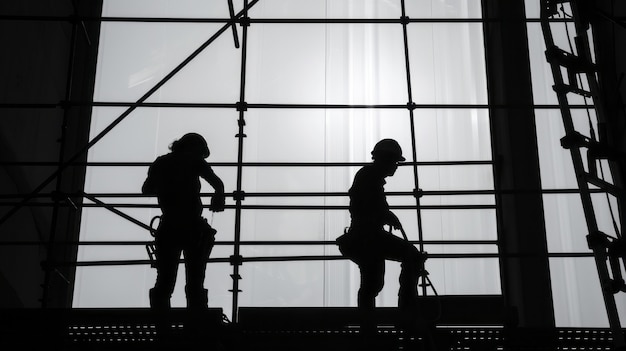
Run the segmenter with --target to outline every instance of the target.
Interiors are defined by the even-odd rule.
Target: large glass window
[[[483,40],[480,1],[408,1],[405,43],[401,1],[265,0],[250,3],[250,27],[236,26],[240,48],[235,47],[226,1],[134,0],[105,0],[101,36],[91,138],[107,133],[89,151],[86,192],[147,225],[159,212],[154,199],[139,194],[149,163],[169,150],[167,145],[187,132],[198,132],[207,139],[212,152],[208,161],[226,184],[227,211],[213,215],[206,208],[204,215],[218,231],[217,243],[208,266],[206,283],[211,307],[222,307],[227,315],[237,306],[355,306],[359,274],[357,266],[341,257],[333,242],[349,223],[347,191],[358,168],[371,160],[370,149],[381,138],[395,138],[401,145],[408,160],[386,184],[389,202],[404,224],[410,238],[431,255],[426,266],[439,295],[500,294],[495,207]],[[82,216],[81,241],[114,241],[116,245],[84,245],[80,248],[74,303],[75,307],[115,307],[148,306],[148,290],[156,279],[143,243],[152,239],[146,229],[96,204],[87,204]],[[378,306],[396,306],[399,264],[388,262],[385,288],[378,298]],[[228,261],[237,249],[242,256],[240,292],[233,293],[233,266]],[[184,276],[180,273],[172,305],[184,306]],[[246,194],[240,206],[231,195],[240,190]],[[243,143],[238,140],[240,119],[245,121]],[[126,117],[109,132],[107,127],[122,115]],[[413,191],[423,189],[419,208]],[[204,184],[206,205],[213,189]],[[235,13],[242,10],[244,1],[235,1]],[[136,21],[136,17],[152,17],[152,21]]]

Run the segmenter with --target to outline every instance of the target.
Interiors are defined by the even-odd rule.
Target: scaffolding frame
[[[409,62],[407,26],[412,23],[448,22],[453,23],[484,23],[484,19],[415,19],[406,17],[404,0],[401,0],[402,13],[399,19],[253,19],[248,17],[248,10],[260,0],[245,1],[244,9],[227,19],[106,17],[94,18],[73,16],[69,17],[35,16],[0,16],[0,20],[67,21],[73,23],[72,42],[80,29],[82,21],[119,22],[206,22],[223,23],[222,27],[151,89],[135,102],[84,102],[70,101],[71,91],[66,92],[67,100],[56,103],[20,103],[0,104],[0,108],[35,108],[52,109],[60,107],[67,110],[79,106],[127,107],[127,110],[69,159],[64,158],[62,147],[57,170],[53,173],[29,194],[2,194],[2,199],[19,199],[15,201],[2,202],[2,206],[13,206],[12,210],[0,219],[0,225],[22,206],[51,206],[56,213],[58,208],[73,205],[65,200],[81,194],[64,194],[63,198],[55,197],[52,203],[32,202],[38,198],[51,198],[51,194],[43,194],[42,190],[56,180],[59,189],[61,172],[68,167],[81,166],[135,166],[146,167],[148,163],[121,163],[76,162],[79,158],[136,109],[141,107],[226,108],[237,109],[239,114],[238,161],[233,163],[216,163],[212,165],[237,167],[237,189],[228,195],[235,199],[235,205],[226,207],[235,210],[235,239],[231,241],[217,242],[216,245],[232,245],[235,253],[229,258],[211,258],[208,262],[230,262],[233,266],[233,306],[232,317],[236,321],[239,291],[239,267],[245,262],[268,261],[323,260],[345,259],[339,256],[255,257],[241,257],[239,249],[241,245],[334,245],[333,241],[263,242],[247,242],[241,240],[241,211],[251,209],[327,209],[346,210],[347,206],[247,206],[242,203],[244,193],[241,185],[242,173],[246,167],[254,166],[261,167],[287,166],[338,167],[363,165],[356,163],[248,163],[243,161],[243,150],[245,138],[245,112],[249,109],[275,108],[304,109],[398,109],[407,110],[412,124],[414,109],[473,109],[516,108],[512,105],[498,106],[486,104],[417,104],[413,101],[411,87],[411,75]],[[247,27],[255,23],[390,23],[402,25],[406,71],[408,101],[406,105],[380,105],[248,104],[245,100],[245,87]],[[233,40],[242,53],[240,92],[239,102],[219,104],[201,103],[148,103],[146,100],[214,41],[229,29],[233,29]],[[428,206],[420,204],[420,197],[435,195],[494,195],[495,190],[455,191],[424,191],[419,188],[418,166],[466,165],[493,165],[493,161],[461,161],[417,162],[415,138],[413,134],[411,152],[413,160],[402,164],[413,168],[415,188],[412,192],[396,193],[392,195],[411,196],[417,200],[415,206],[393,207],[415,210],[419,228],[418,240],[413,241],[422,251],[427,244],[483,244],[497,245],[497,241],[424,241],[421,231],[421,209],[495,209],[495,205]],[[1,244],[6,245],[47,245],[50,251],[57,245],[71,244],[86,245],[146,245],[147,242],[80,242],[64,243],[55,241],[54,219],[49,242],[44,243],[16,242]],[[74,262],[55,262],[55,264],[80,266],[103,265],[149,264],[150,260],[130,260],[126,261]],[[245,197],[290,196],[347,196],[347,193],[245,193]],[[433,258],[476,257],[498,257],[498,253],[490,254],[428,254]],[[82,208],[94,206],[108,208],[141,207],[146,205],[129,203],[123,204],[83,204]],[[25,166],[52,165],[47,163],[33,162],[2,162],[2,165]],[[141,194],[83,194],[92,197],[135,197]],[[589,257],[588,253],[551,254],[552,257]],[[68,82],[72,79],[73,61],[69,61]],[[534,105],[535,108],[555,109],[556,105]],[[559,193],[576,193],[577,189],[552,191]],[[44,296],[42,306],[46,305],[47,284],[44,284]],[[236,24],[241,27],[242,37],[239,42]],[[586,105],[578,105],[571,108],[586,109]],[[127,219],[134,223],[132,217]]]

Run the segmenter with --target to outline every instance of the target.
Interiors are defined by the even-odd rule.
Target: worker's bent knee
[[[420,270],[420,271],[424,269],[424,265],[426,260],[426,256],[424,253],[420,252],[417,249],[409,251],[402,262],[402,265],[409,269]]]
[[[365,294],[373,296],[377,296],[380,291],[382,291],[384,284],[384,280],[382,279],[369,279],[371,280],[366,280],[362,281],[360,290],[364,292]]]

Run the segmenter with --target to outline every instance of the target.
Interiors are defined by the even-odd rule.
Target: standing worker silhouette
[[[169,153],[158,157],[149,168],[147,177],[141,190],[145,194],[156,195],[162,214],[155,236],[155,249],[157,274],[156,283],[149,293],[151,309],[164,310],[171,308],[170,299],[174,289],[181,251],[184,255],[185,263],[186,282],[185,289],[188,309],[200,310],[208,307],[208,290],[204,288],[206,261],[213,247],[215,231],[202,216],[202,204],[200,196],[200,178],[206,180],[215,190],[211,200],[210,210],[216,212],[223,211],[225,201],[223,183],[205,160],[210,154],[206,141],[200,134],[188,133],[171,144]]]
[[[394,175],[400,161],[405,161],[400,145],[394,139],[383,139],[378,142],[371,152],[373,163],[365,166],[356,173],[352,186],[349,190],[351,223],[350,228],[336,240],[340,251],[359,266],[361,277],[360,287],[358,293],[358,306],[366,318],[365,328],[375,328],[366,320],[371,317],[375,307],[375,299],[384,286],[385,260],[401,261],[401,271],[399,279],[398,307],[413,311],[417,301],[417,284],[419,276],[424,268],[425,255],[419,252],[410,242],[384,230],[385,224],[402,231],[402,226],[398,218],[389,208],[384,192],[385,178]]]

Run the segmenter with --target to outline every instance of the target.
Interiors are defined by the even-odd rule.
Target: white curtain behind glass
[[[401,25],[397,24],[254,24],[249,27],[245,100],[249,103],[278,104],[406,104],[408,100]],[[407,109],[267,109],[247,110],[243,162],[368,162],[373,144],[386,136],[397,139],[411,160],[411,134]],[[136,101],[217,30],[221,24],[107,23],[103,22],[95,101]],[[444,24],[410,24],[408,33],[414,101],[419,104],[486,104],[486,96],[481,24]],[[90,161],[150,161],[167,151],[168,144],[190,130],[206,136],[212,152],[208,162],[235,162],[237,158],[237,110],[227,109],[138,108],[88,152]],[[355,306],[359,270],[348,261],[306,262],[246,263],[242,268],[241,306]],[[417,161],[462,160],[489,160],[491,156],[487,111],[475,109],[416,109]],[[234,48],[231,32],[226,32],[172,79],[147,100],[153,102],[236,103],[239,99],[241,51]],[[242,240],[334,240],[349,223],[347,210],[260,210],[242,212]],[[113,307],[148,306],[147,291],[154,282],[155,271],[147,266],[79,267],[74,302],[75,307]],[[358,167],[253,167],[243,169],[243,190],[247,192],[346,192]],[[369,18],[399,18],[399,1],[289,1],[265,0],[250,10],[250,17]],[[440,294],[500,294],[498,260],[449,259],[428,261],[431,277]],[[495,213],[490,210],[422,211],[425,239],[495,239]],[[226,2],[188,1],[134,1],[104,0],[104,16],[207,17],[226,18]],[[490,166],[432,167],[419,167],[419,186],[425,190],[493,189]],[[84,209],[80,240],[149,240],[148,232],[102,209]],[[142,167],[113,168],[93,167],[88,170],[85,192],[139,192],[146,170]],[[480,17],[479,1],[428,1],[406,2],[409,17]],[[230,311],[231,267],[227,264],[211,264],[206,271],[210,305]],[[338,255],[336,247],[243,246],[243,256]],[[246,198],[243,205],[347,205],[347,197]],[[105,249],[89,246],[79,251],[79,261],[147,258],[143,247]],[[396,306],[398,264],[388,263],[385,289],[379,297],[378,306]],[[205,212],[218,231],[218,240],[233,240],[234,210],[214,215]],[[490,196],[424,197],[425,204],[494,204]],[[92,135],[96,135],[123,112],[123,108],[94,108]],[[415,187],[411,167],[402,167],[386,186],[386,191],[412,191]],[[236,189],[236,173],[233,167],[215,167],[229,192]],[[413,239],[417,239],[416,211],[397,211]],[[429,252],[495,252],[495,247],[478,248],[431,246]],[[147,223],[159,210],[124,209],[128,213]],[[184,306],[183,277],[181,270],[172,305]],[[211,257],[229,257],[232,247],[217,246]],[[412,205],[413,199],[389,197],[391,205]],[[131,199],[150,203],[154,200]]]

